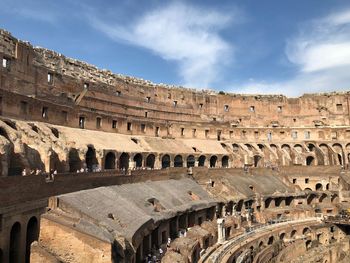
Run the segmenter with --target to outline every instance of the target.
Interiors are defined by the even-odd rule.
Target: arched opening
[[[134,163],[135,163],[135,167],[137,168],[141,168],[142,166],[142,162],[143,158],[141,154],[139,153],[135,155],[133,159]]]
[[[211,157],[210,160],[210,167],[212,167],[212,168],[216,166],[217,159],[217,155],[216,157],[215,155]]]
[[[307,147],[308,147],[309,151],[314,151],[315,149],[315,145],[314,145],[310,143],[309,143]]]
[[[94,148],[90,146],[88,148],[88,152],[87,150],[85,158],[86,164],[86,168],[87,166],[88,171],[93,171],[96,167],[98,163],[97,160],[96,156],[96,152]]]
[[[310,228],[306,227],[307,228],[304,228],[302,233],[304,234],[302,235],[306,235],[310,233],[311,232]]]
[[[285,237],[285,233],[281,233],[279,236],[279,239],[283,241]]]
[[[260,164],[261,156],[257,155],[255,155],[254,158],[254,167],[260,167],[261,165]]]
[[[201,155],[198,159],[198,165],[199,167],[203,167],[205,164],[206,157],[203,155]]]
[[[338,153],[338,155],[337,153],[339,165],[343,165],[342,156],[342,155]]]
[[[261,249],[264,247],[264,242],[262,241],[260,241],[258,246],[260,250]]]
[[[194,167],[195,165],[195,159],[193,155],[189,155],[187,158],[187,167]]]
[[[323,193],[319,199],[319,201],[321,204],[326,197],[327,199],[327,195]]]
[[[290,238],[294,238],[296,235],[297,231],[296,230],[292,230],[291,235],[290,233]]]
[[[115,160],[116,158],[114,153],[113,152],[109,152],[105,157],[105,162],[104,169],[115,169]]]
[[[272,237],[271,235],[268,240],[268,245],[271,245],[273,243],[274,239],[273,235]]]
[[[26,262],[30,263],[30,250],[32,242],[38,240],[39,229],[38,228],[38,222],[36,217],[32,217],[28,222],[27,227],[26,248]]]
[[[327,183],[326,186],[326,190],[329,190],[329,183]]]
[[[239,150],[239,145],[237,144],[232,144],[233,152],[238,152]]]
[[[1,127],[0,128],[0,136],[2,136],[6,138],[7,140],[11,142],[10,137],[9,137],[7,132],[6,131],[6,130]]]
[[[183,160],[181,155],[177,155],[176,157],[175,155],[174,162],[174,167],[183,167]]]
[[[9,262],[11,263],[15,263],[20,262],[20,242],[21,230],[21,226],[19,222],[16,222],[12,227],[10,234],[10,239],[9,258]]]
[[[72,147],[69,151],[68,157],[69,161],[69,171],[72,172],[76,172],[76,171],[81,169],[81,160],[78,153],[77,149],[73,148]]]
[[[153,169],[154,168],[155,160],[155,155],[153,154],[149,154],[146,159],[146,167],[149,168]]]
[[[165,154],[162,158],[162,169],[164,169],[170,167],[170,156],[166,154],[166,156]]]
[[[314,161],[314,157],[312,156],[308,156],[306,159],[306,165],[308,166],[315,165]]]
[[[290,196],[286,198],[286,206],[290,206],[294,198],[291,196]]]
[[[267,198],[265,201],[265,208],[269,208],[272,201],[272,198]]]
[[[225,156],[222,157],[222,167],[224,168],[228,168],[229,166],[229,157],[225,155]]]
[[[321,183],[317,183],[315,187],[316,191],[322,191],[323,189],[323,185]]]
[[[277,198],[275,200],[275,206],[278,207],[279,207],[284,199],[281,197]]]
[[[316,196],[315,194],[310,194],[307,198],[307,203],[308,205],[312,204],[313,200],[317,197]]]
[[[239,200],[239,201],[236,205],[235,207],[237,212],[240,212],[242,210],[244,202],[243,200]]]
[[[119,169],[128,170],[129,166],[129,158],[130,160],[129,154],[128,154],[124,152],[124,154],[123,152],[119,158]]]

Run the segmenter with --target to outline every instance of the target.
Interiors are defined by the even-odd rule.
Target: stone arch
[[[260,241],[258,246],[260,250],[261,249],[264,247],[264,242],[262,241]]]
[[[81,160],[78,152],[77,149],[73,148],[72,147],[69,151],[68,155],[69,171],[72,172],[76,172],[76,171],[81,169]]]
[[[105,157],[104,169],[115,169],[115,163],[116,157],[114,153],[112,152],[108,152]]]
[[[198,158],[198,166],[201,167],[205,165],[206,156],[202,155]]]
[[[315,158],[312,156],[307,156],[306,159],[306,165],[309,166],[314,166],[315,164]]]
[[[26,262],[29,262],[30,260],[30,250],[32,242],[38,240],[39,232],[38,221],[36,217],[34,216],[29,219],[27,226],[26,245]]]
[[[297,231],[295,229],[293,230],[292,230],[290,234],[290,238],[294,238],[296,235]]]
[[[312,204],[312,202],[316,199],[316,195],[312,193],[313,194],[310,194],[307,198],[307,203],[308,205]]]
[[[229,166],[229,157],[226,155],[222,157],[222,167],[224,168],[228,168]]]
[[[315,190],[318,191],[322,191],[323,189],[323,185],[321,183],[317,183],[315,186]]]
[[[331,197],[331,202],[334,203],[332,202],[336,202],[340,199],[339,198],[337,194],[333,194]]]
[[[267,198],[265,201],[265,208],[270,208],[271,205],[272,207],[272,203],[273,199],[271,198]]]
[[[96,152],[94,148],[92,146],[88,146],[88,149],[85,155],[85,160],[88,171],[92,171],[98,163],[97,160],[96,156]]]
[[[216,167],[217,157],[218,156],[215,155],[211,156],[210,161],[210,166],[211,168]]]
[[[128,153],[123,152],[120,156],[119,159],[119,169],[121,169],[128,170],[129,168],[129,161],[130,157]]]
[[[284,198],[282,197],[277,197],[279,198],[275,198],[275,207],[280,207],[280,206],[284,200]]]
[[[285,200],[286,206],[290,206],[292,202],[294,199],[294,197],[293,196],[290,196],[286,197],[286,202]]]
[[[155,155],[153,154],[149,154],[146,159],[146,167],[149,168],[153,169],[154,168],[155,160]]]
[[[254,167],[262,167],[261,161],[262,157],[258,155],[254,155]]]
[[[336,143],[332,145],[334,152],[335,152],[337,157],[336,162],[336,164],[341,165],[345,164],[344,163],[343,156],[344,151],[343,153],[343,148],[341,144],[337,143]]]
[[[10,239],[9,258],[9,262],[11,263],[15,263],[20,262],[20,258],[21,238],[21,226],[19,222],[15,222],[17,223],[14,223],[11,229],[10,235]]]
[[[189,155],[187,158],[187,162],[186,163],[187,167],[194,167],[195,165],[195,157],[193,155]]]
[[[252,145],[248,144],[244,144],[247,148],[249,151],[253,151],[254,147],[253,149]]]
[[[299,144],[295,144],[294,147],[293,147],[296,152],[301,153],[303,152],[303,147]]]
[[[164,169],[170,167],[170,156],[167,154],[163,156],[162,159],[162,169]]]
[[[282,233],[279,234],[279,238],[282,242],[283,241],[286,235],[283,231]]]
[[[326,197],[327,199],[327,194],[324,193],[320,196],[319,201],[321,204]]]
[[[330,190],[329,189],[330,184],[328,182],[326,185],[326,190]]]
[[[183,167],[183,159],[181,155],[176,155],[174,159],[174,167]]]
[[[305,227],[302,232],[303,235],[307,235],[307,234],[311,233],[311,231],[309,227]]]
[[[238,144],[232,144],[232,147],[234,152],[238,152],[240,148]]]
[[[235,207],[235,209],[238,213],[239,212],[242,210],[244,202],[243,200],[239,200]]]
[[[133,158],[134,164],[135,162],[135,167],[137,168],[141,168],[142,166],[143,157],[142,156],[140,153],[137,153]]]
[[[268,240],[267,244],[270,245],[272,245],[274,241],[274,237],[272,236],[271,235],[268,239]]]

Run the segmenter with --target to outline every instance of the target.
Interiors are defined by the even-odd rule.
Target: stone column
[[[222,244],[226,239],[225,227],[224,226],[225,220],[223,218],[219,218],[218,220],[217,218],[218,234],[218,243]]]

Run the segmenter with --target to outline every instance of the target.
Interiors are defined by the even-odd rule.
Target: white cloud
[[[255,93],[282,93],[291,96],[298,96],[304,93],[332,91],[339,90],[350,90],[350,10],[346,10],[341,12],[331,14],[325,17],[311,21],[305,24],[298,34],[287,41],[286,50],[286,56],[291,63],[297,66],[298,70],[295,76],[284,81],[271,83],[260,81],[251,81],[239,86],[240,92]]]
[[[97,29],[103,32],[116,41],[121,41],[145,48],[151,51],[166,60],[178,62],[179,68],[179,73],[183,80],[183,84],[190,87],[205,88],[209,86],[217,78],[220,68],[232,58],[233,54],[233,46],[224,40],[219,34],[220,30],[225,28],[232,23],[233,16],[218,11],[195,7],[185,4],[181,2],[173,3],[143,14],[139,18],[127,25],[116,24],[104,18],[89,15],[91,24]]]

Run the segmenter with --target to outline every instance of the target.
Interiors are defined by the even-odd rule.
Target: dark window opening
[[[85,117],[81,117],[83,116],[79,117],[79,128],[80,128],[84,129],[85,127]]]
[[[48,107],[43,107],[42,110],[42,118],[48,118]]]
[[[112,120],[112,128],[115,129],[117,128],[117,121],[116,120]]]
[[[184,136],[184,128],[181,128],[181,136]]]
[[[156,134],[154,135],[158,137],[160,133],[160,127],[156,127],[155,133]]]
[[[296,184],[297,180],[296,178],[293,178],[293,184]]]
[[[150,103],[151,97],[147,96],[149,97],[146,97],[146,102],[149,103]]]
[[[148,116],[148,112],[146,110],[145,114],[145,118],[149,117]]]
[[[337,111],[343,111],[343,105],[341,104],[336,104]]]
[[[250,106],[250,112],[255,112],[255,106]]]
[[[193,129],[192,132],[192,137],[196,137],[196,129]]]
[[[145,133],[146,129],[146,125],[145,124],[141,124],[141,132]]]
[[[132,129],[132,123],[131,122],[127,122],[127,131],[131,131]]]
[[[98,117],[96,119],[96,128],[99,128],[97,129],[101,128],[102,124],[102,118]]]
[[[229,105],[224,105],[224,111],[227,112],[229,111]]]
[[[84,89],[88,89],[89,85],[88,83],[84,83]]]
[[[176,107],[177,105],[177,101],[173,101],[173,106]]]

